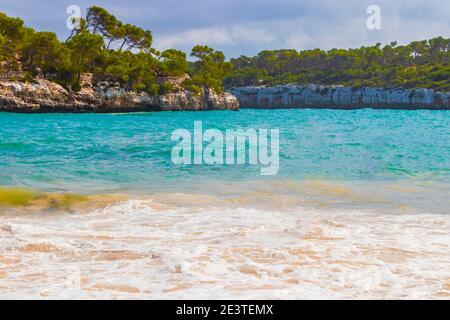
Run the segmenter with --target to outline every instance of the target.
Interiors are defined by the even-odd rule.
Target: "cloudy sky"
[[[242,54],[252,55],[263,49],[293,48],[298,50],[316,48],[324,49],[357,47],[380,42],[384,44],[396,40],[401,43],[438,36],[450,37],[450,0],[315,0],[311,1],[299,0],[152,0],[148,1],[128,0],[99,0],[95,1],[83,0],[41,0],[37,1],[23,0],[0,0],[0,10],[11,16],[21,16],[28,25],[37,29],[55,31],[61,38],[65,38],[69,32],[66,27],[67,14],[66,10],[69,5],[78,5],[84,13],[89,6],[96,5],[106,8],[124,22],[129,22],[153,31],[156,48],[161,49],[172,47],[188,51],[196,44],[206,44],[223,51],[229,57],[235,57]],[[369,30],[365,24],[370,15],[366,12],[369,5],[377,5],[381,10],[381,30]]]

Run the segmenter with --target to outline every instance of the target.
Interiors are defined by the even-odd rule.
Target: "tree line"
[[[65,41],[60,41],[55,33],[36,31],[24,25],[24,21],[19,18],[8,17],[5,13],[0,13],[0,72],[23,70],[24,77],[31,81],[38,73],[54,75],[56,81],[68,89],[76,91],[80,89],[81,74],[88,72],[98,76],[106,75],[128,89],[156,94],[174,91],[168,83],[157,83],[156,77],[174,77],[189,74],[191,79],[182,84],[185,88],[197,93],[204,87],[212,88],[217,92],[223,91],[222,79],[231,73],[231,64],[225,61],[224,53],[205,46],[197,45],[192,49],[191,57],[195,58],[195,62],[188,62],[186,53],[175,49],[159,51],[152,47],[153,39],[151,31],[121,21],[102,7],[92,6],[87,11],[86,17],[74,22],[75,27]]]
[[[87,10],[86,17],[74,22],[76,26],[65,41],[60,41],[54,32],[39,32],[25,26],[23,20],[0,13],[0,72],[23,70],[25,78],[31,80],[38,73],[54,75],[57,82],[70,90],[79,90],[81,74],[88,72],[98,76],[106,75],[128,89],[156,94],[174,91],[169,84],[156,82],[157,77],[177,77],[188,73],[191,77],[183,83],[184,88],[197,93],[204,87],[213,88],[217,93],[234,86],[296,84],[346,85],[356,87],[369,86],[415,88],[430,88],[441,91],[450,91],[450,39],[441,37],[399,45],[395,42],[384,46],[380,44],[354,49],[334,49],[326,51],[319,49],[298,51],[291,49],[261,51],[254,57],[242,56],[226,61],[223,53],[206,46],[196,45],[189,54],[195,61],[190,63],[186,53],[175,49],[160,51],[153,48],[153,36],[151,31],[121,21],[102,7],[92,6]]]
[[[450,38],[437,37],[429,40],[411,42],[407,45],[399,45],[395,42],[384,46],[379,43],[373,46],[363,47],[356,49],[334,49],[327,51],[318,49],[301,51],[291,50],[263,50],[253,57],[242,56],[231,60],[233,72],[224,81],[226,87],[256,85],[301,84],[344,85],[356,87],[368,86],[385,87],[422,88],[430,88],[442,91],[450,91]]]

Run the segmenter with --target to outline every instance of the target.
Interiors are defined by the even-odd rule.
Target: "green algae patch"
[[[34,208],[62,210],[68,210],[80,203],[88,201],[90,198],[87,196],[68,193],[40,193],[36,191],[24,188],[18,188],[0,187],[0,207],[11,207]]]
[[[85,195],[73,193],[47,193],[19,187],[0,187],[0,214],[10,213],[19,214],[50,212],[60,213],[65,212],[69,212],[88,213],[115,203],[129,199],[129,195],[110,194],[112,195]]]
[[[0,187],[0,206],[17,207],[23,206],[27,206],[35,200],[39,198],[39,194],[34,191],[22,188],[6,188]]]
[[[60,209],[69,210],[75,205],[79,203],[88,201],[90,198],[87,196],[80,195],[68,193],[69,194],[55,194],[45,195],[44,201],[45,199],[48,205],[48,208],[53,209]]]

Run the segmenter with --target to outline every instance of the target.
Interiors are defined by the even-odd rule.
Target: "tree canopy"
[[[80,88],[81,74],[88,72],[97,76],[115,80],[128,89],[147,92],[153,94],[163,91],[167,92],[173,89],[157,82],[156,77],[179,77],[189,74],[192,79],[184,84],[185,89],[200,93],[200,88],[209,86],[219,91],[223,90],[222,85],[222,79],[225,74],[224,69],[231,69],[226,62],[223,53],[209,48],[200,46],[191,53],[198,60],[192,64],[188,62],[186,53],[175,49],[170,49],[160,52],[152,48],[153,40],[152,32],[119,20],[112,14],[103,8],[96,6],[92,6],[87,11],[86,17],[74,22],[75,27],[64,42],[60,41],[54,32],[38,32],[30,28],[25,27],[24,22],[18,18],[11,18],[0,12],[0,57],[2,62],[0,68],[0,72],[23,70],[26,78],[30,80],[38,73],[47,74],[52,74],[57,81],[68,89],[76,90]]]
[[[225,82],[226,87],[250,85],[303,84],[346,85],[356,87],[365,86],[417,88],[429,88],[450,92],[450,39],[438,37],[428,40],[411,42],[407,45],[399,45],[395,42],[384,46],[377,44],[373,46],[345,50],[341,49],[334,49],[327,51],[318,49],[301,51],[291,50],[268,50],[262,51],[253,57],[242,56],[231,60],[233,70],[230,76],[226,77]]]
[[[334,49],[326,51],[318,49],[298,51],[291,49],[262,51],[253,57],[244,56],[226,61],[224,54],[207,46],[198,45],[193,48],[190,55],[194,62],[187,61],[187,54],[174,48],[160,52],[153,48],[153,37],[152,32],[122,21],[103,8],[93,5],[87,11],[86,17],[80,19],[65,41],[61,42],[53,32],[38,32],[25,26],[23,20],[0,13],[0,72],[22,70],[25,79],[30,80],[38,74],[49,74],[58,82],[70,90],[77,90],[80,86],[81,74],[88,72],[99,78],[105,77],[117,81],[125,88],[155,94],[159,92],[170,92],[173,88],[157,81],[157,77],[179,77],[189,74],[191,78],[182,83],[185,89],[198,93],[203,88],[208,87],[220,92],[229,87],[249,85],[310,84],[395,87],[416,88],[430,88],[443,91],[450,91],[450,39],[439,37],[428,40],[414,41],[407,45],[399,45],[395,42],[384,46],[380,44],[356,49]]]
[[[192,49],[191,56],[199,59],[193,63],[194,76],[192,78],[193,81],[203,86],[213,88],[217,92],[223,91],[222,83],[222,79],[229,74],[231,70],[231,66],[229,62],[225,62],[225,57],[223,53],[206,46],[197,45]]]

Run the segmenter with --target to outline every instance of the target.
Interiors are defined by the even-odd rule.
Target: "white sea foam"
[[[130,200],[119,203],[86,215],[79,214],[0,217],[0,298],[15,298],[143,298],[147,299],[184,298],[207,299],[232,298],[290,298],[450,298],[450,216],[430,214],[384,214],[373,212],[314,210],[299,207],[286,212],[225,206],[168,208],[151,201]]]

